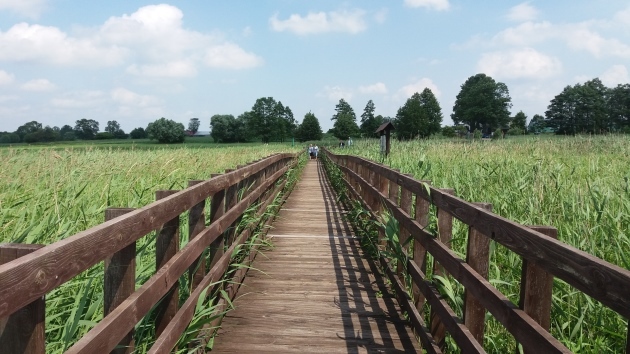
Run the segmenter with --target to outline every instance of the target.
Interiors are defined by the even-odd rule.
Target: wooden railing
[[[440,353],[444,348],[444,331],[448,331],[463,353],[482,353],[486,310],[490,312],[514,337],[523,347],[526,353],[569,353],[568,349],[549,333],[553,278],[557,277],[626,318],[630,318],[630,271],[609,263],[561,242],[556,239],[556,229],[552,227],[527,227],[492,213],[490,204],[468,202],[454,196],[453,190],[432,187],[428,181],[419,181],[381,164],[357,156],[339,155],[324,149],[324,153],[344,174],[344,183],[352,198],[361,202],[374,218],[380,218],[383,211],[388,211],[400,224],[399,239],[407,262],[398,262],[398,269],[390,268],[393,261],[381,255],[380,262],[392,283],[402,307],[408,314],[425,350],[430,353]],[[523,264],[519,305],[515,304],[488,282],[489,250],[491,239],[522,257]],[[465,287],[463,319],[459,318],[426,275],[428,251],[434,258],[433,275],[449,275]],[[462,259],[450,249],[454,218],[469,226],[466,260]],[[437,236],[428,232],[430,204],[437,208]],[[426,301],[431,308],[429,326],[421,313]],[[404,274],[412,280],[412,296],[408,295],[404,280]],[[630,353],[629,344],[625,353]]]
[[[134,326],[156,306],[155,318],[156,340],[149,353],[169,353],[192,319],[198,299],[207,293],[207,289],[231,270],[232,279],[224,289],[230,297],[234,296],[247,268],[230,269],[231,257],[235,249],[247,241],[257,225],[252,225],[236,235],[236,226],[246,210],[256,204],[258,217],[265,213],[267,207],[287,184],[286,173],[297,161],[296,154],[277,154],[202,181],[191,181],[187,189],[180,191],[157,191],[157,201],[140,209],[107,209],[105,222],[61,241],[46,246],[32,245],[4,244],[0,246],[0,353],[44,353],[44,295],[100,262],[105,262],[104,287],[104,318],[70,348],[66,353],[106,353],[111,351],[128,353],[134,350],[133,335]],[[135,277],[136,241],[156,229],[156,273],[137,289]],[[188,213],[189,225],[189,242],[179,251],[179,220],[182,213]],[[179,308],[178,278],[187,273],[192,285],[190,295]],[[222,298],[216,306],[216,312],[224,311],[229,300]],[[250,251],[246,262],[252,262],[256,249]],[[206,202],[210,200],[210,215],[205,216]],[[271,223],[271,219],[259,218],[259,222]],[[209,260],[201,258],[208,253]]]

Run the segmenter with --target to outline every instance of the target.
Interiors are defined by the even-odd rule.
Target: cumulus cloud
[[[34,79],[36,80],[31,80],[21,85],[21,89],[26,91],[41,92],[51,91],[55,89],[57,87],[53,83],[46,79]]]
[[[511,8],[508,13],[507,17],[510,21],[519,22],[534,21],[538,16],[538,10],[534,7],[529,4],[529,2],[525,2]]]
[[[6,72],[7,71],[0,70],[0,85],[7,85],[13,83],[14,79],[14,75]]]
[[[365,11],[358,9],[349,11],[345,10],[329,12],[310,12],[304,17],[298,14],[292,14],[287,20],[279,20],[277,14],[273,15],[269,21],[273,30],[279,32],[288,31],[300,35],[316,34],[334,32],[338,32],[355,34],[364,31],[367,27],[366,23],[364,19]]]
[[[546,78],[557,74],[562,71],[562,64],[559,59],[545,55],[531,48],[523,48],[525,49],[487,53],[483,54],[478,63],[478,70],[496,78],[505,78],[509,79],[524,78]]]
[[[573,49],[586,51],[590,53],[595,57],[614,56],[625,58],[630,58],[630,46],[614,38],[604,38],[598,33],[587,28],[580,26],[573,31],[565,33],[568,46]]]
[[[106,96],[104,92],[96,90],[87,91],[69,92],[50,100],[51,105],[56,108],[67,109],[87,109],[96,107],[106,102]]]
[[[26,23],[20,23],[11,27],[5,32],[0,31],[0,60],[15,61],[39,62],[66,65],[83,65],[90,66],[113,65],[121,63],[126,51],[116,46],[98,44],[92,39],[73,38],[55,27],[36,25],[30,25]]]
[[[630,26],[630,6],[627,8],[616,13],[614,17],[615,21],[621,24],[626,26]]]
[[[204,63],[213,67],[240,69],[254,67],[262,64],[261,58],[222,38],[216,34],[207,34],[189,30],[183,27],[183,13],[178,7],[162,4],[145,6],[130,14],[111,17],[102,25],[96,28],[80,29],[73,34],[68,34],[55,27],[22,23],[14,25],[5,32],[0,31],[0,60],[19,62],[28,62],[72,66],[114,66],[125,65],[129,74],[148,77],[166,77],[175,78],[196,76],[197,66]]]
[[[441,92],[432,80],[428,78],[423,78],[419,80],[410,84],[404,86],[398,90],[398,94],[396,95],[398,99],[406,99],[410,97],[415,93],[421,93],[425,88],[429,88],[438,99],[441,95]]]
[[[620,84],[624,84],[630,82],[630,75],[628,69],[623,65],[614,65],[605,71],[600,77],[602,83],[609,87],[614,87]]]
[[[0,0],[0,10],[6,10],[11,11],[20,15],[32,18],[37,18],[46,7],[48,0]]]
[[[385,84],[381,82],[379,82],[374,84],[365,86],[360,86],[359,88],[359,92],[363,94],[385,94],[388,92],[387,88]]]
[[[405,0],[404,3],[406,6],[415,8],[419,7],[423,7],[439,11],[444,11],[450,9],[450,4],[448,0]]]
[[[318,94],[325,97],[329,100],[333,102],[337,102],[342,98],[347,101],[351,100],[353,96],[352,90],[345,89],[339,86],[325,86],[322,94]]]
[[[263,64],[263,59],[260,57],[250,52],[247,52],[237,45],[230,43],[227,43],[215,46],[207,50],[204,61],[207,66],[215,68],[238,69],[243,69],[256,67]]]

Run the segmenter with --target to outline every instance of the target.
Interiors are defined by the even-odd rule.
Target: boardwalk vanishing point
[[[337,203],[319,160],[309,160],[298,183],[281,210],[268,235],[274,247],[257,256],[240,289],[232,311],[228,312],[214,341],[213,353],[412,353],[419,352],[418,344],[407,322],[401,315],[398,304],[373,262],[363,254],[360,242],[343,216],[346,212]]]

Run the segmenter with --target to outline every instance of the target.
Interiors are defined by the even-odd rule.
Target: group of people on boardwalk
[[[317,159],[319,149],[317,145],[313,146],[313,144],[310,144],[309,149],[308,147],[308,151],[310,158],[311,159]]]

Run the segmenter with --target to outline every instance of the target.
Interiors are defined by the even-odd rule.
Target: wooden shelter
[[[390,152],[391,143],[390,145],[391,137],[391,131],[396,129],[395,128],[392,122],[386,122],[379,126],[375,133],[379,134],[381,142],[380,144],[381,148],[381,152],[388,156]]]

